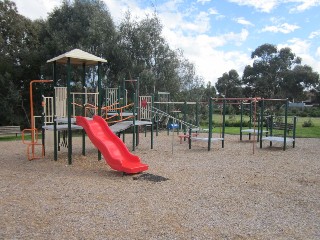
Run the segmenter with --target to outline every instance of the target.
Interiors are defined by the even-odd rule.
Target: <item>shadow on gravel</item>
[[[138,176],[133,177],[133,180],[141,180],[155,182],[160,182],[169,180],[169,179],[164,177],[152,174],[146,173],[144,173]]]

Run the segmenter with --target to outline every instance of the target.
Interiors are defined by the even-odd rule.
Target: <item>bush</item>
[[[309,121],[304,121],[304,124],[303,122],[302,127],[310,127],[314,126],[314,125],[311,119],[307,120]]]
[[[307,117],[308,115],[309,114],[305,111],[301,111],[297,113],[298,116],[303,117]]]

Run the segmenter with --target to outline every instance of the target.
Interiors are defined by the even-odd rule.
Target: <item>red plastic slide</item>
[[[137,173],[148,170],[148,165],[141,163],[140,159],[138,156],[131,154],[126,146],[118,136],[112,132],[105,120],[99,116],[94,116],[92,120],[88,120],[86,117],[77,116],[76,121],[77,125],[82,126],[86,132],[89,138],[102,154],[107,164],[114,170],[132,174]]]

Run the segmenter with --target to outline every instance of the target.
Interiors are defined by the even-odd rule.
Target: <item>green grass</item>
[[[297,117],[296,137],[305,138],[320,138],[320,118],[301,117]],[[226,127],[225,129],[225,133],[228,134],[233,134],[237,135],[240,131],[240,127]],[[218,124],[222,122],[222,117],[220,116],[214,115],[214,122],[218,123]],[[303,123],[309,121],[310,119],[313,125],[310,127],[302,127]],[[220,133],[221,129],[220,127],[215,127],[214,130],[215,133]],[[240,121],[240,116],[236,115],[233,121]],[[242,121],[246,121],[250,120],[248,116],[244,116],[244,120]],[[284,132],[282,131],[276,131],[273,133],[277,134],[281,134]],[[201,128],[208,128],[208,124],[204,124]],[[225,120],[230,120],[229,116],[226,116]],[[288,123],[292,123],[290,117]],[[290,132],[289,136],[292,136],[292,132]],[[243,128],[246,129],[246,127]]]
[[[320,118],[301,117],[297,117],[297,122],[296,137],[303,138],[320,138]],[[0,137],[0,141],[22,141],[21,134],[16,137],[17,136],[14,135],[10,136],[2,136]],[[226,127],[225,132],[226,134],[230,134],[239,135],[240,129],[239,127]],[[214,122],[219,123],[223,122],[222,121],[222,117],[218,114],[214,115]],[[314,126],[308,127],[302,127],[303,123],[309,121],[310,119],[313,125]],[[214,129],[214,133],[220,133],[221,129],[220,127],[215,127]],[[240,121],[240,116],[236,115],[234,121]],[[24,140],[31,140],[31,139],[30,135],[26,135]],[[204,128],[208,128],[208,125],[204,122],[201,127]],[[242,121],[246,121],[250,120],[248,116],[244,116],[244,120]],[[229,116],[226,116],[226,120],[230,120]],[[40,133],[38,139],[41,140],[41,135]],[[290,132],[289,136],[292,136],[292,132]],[[277,133],[282,134],[282,132],[274,132]],[[288,122],[291,123],[291,120]]]
[[[0,141],[21,141],[22,144],[22,135],[20,134],[18,134],[17,137],[15,135],[1,136],[0,137]],[[25,141],[29,141],[31,140],[31,136],[30,134],[26,134],[24,137]],[[41,137],[41,133],[38,138],[40,141]]]
[[[19,140],[22,141],[21,135],[16,136],[18,137],[14,136],[2,136],[0,137],[0,141],[15,141]]]

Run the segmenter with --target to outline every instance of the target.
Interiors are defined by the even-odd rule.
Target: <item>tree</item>
[[[241,84],[241,80],[237,71],[233,69],[228,72],[229,73],[224,73],[218,80],[215,85],[216,88],[220,95],[224,95],[223,96],[228,98],[233,97],[241,97],[242,91]]]
[[[118,76],[126,79],[139,77],[141,85],[140,94],[150,94],[159,91],[169,91],[173,97],[181,91],[183,91],[195,84],[200,79],[196,77],[193,64],[184,58],[182,51],[178,50],[175,51],[171,50],[168,44],[162,36],[162,26],[156,14],[152,15],[151,17],[147,15],[146,18],[139,21],[132,20],[131,16],[128,12],[125,18],[119,27],[118,44],[118,54],[121,58],[117,66],[118,70]]]
[[[283,81],[280,86],[281,88],[281,93],[280,95],[290,99],[293,101],[302,101],[306,99],[305,92],[306,90],[310,90],[316,88],[317,85],[319,85],[319,74],[313,71],[311,67],[307,65],[297,65],[290,71],[284,76]]]
[[[301,58],[296,56],[291,50],[290,48],[283,48],[278,51],[276,46],[269,44],[265,44],[260,46],[252,52],[251,58],[254,59],[253,66],[249,65],[245,67],[242,79],[242,82],[244,86],[244,92],[247,97],[256,96],[267,98],[289,98],[290,100],[297,99],[302,99],[303,92],[306,88],[315,87],[319,82],[319,75],[313,71],[311,67],[301,65]]]
[[[19,124],[23,121],[24,111],[23,104],[21,104],[21,99],[29,98],[28,89],[29,80],[39,77],[40,69],[38,62],[38,58],[36,53],[38,44],[37,37],[37,30],[32,21],[17,13],[16,3],[6,0],[0,2],[0,84],[2,104],[1,109],[1,124]]]
[[[110,14],[104,2],[99,0],[75,0],[73,1],[64,1],[60,7],[55,9],[50,13],[43,30],[41,37],[41,41],[48,51],[47,59],[51,58],[76,48],[83,50],[92,54],[107,59],[111,64],[113,61],[113,48],[115,44],[116,30]],[[88,68],[86,76],[88,86],[94,88],[96,87],[96,68]],[[104,84],[106,84],[107,75],[110,73],[110,64],[106,65],[102,64],[102,70],[104,77]],[[83,70],[73,69],[74,79],[80,79],[81,71]]]

